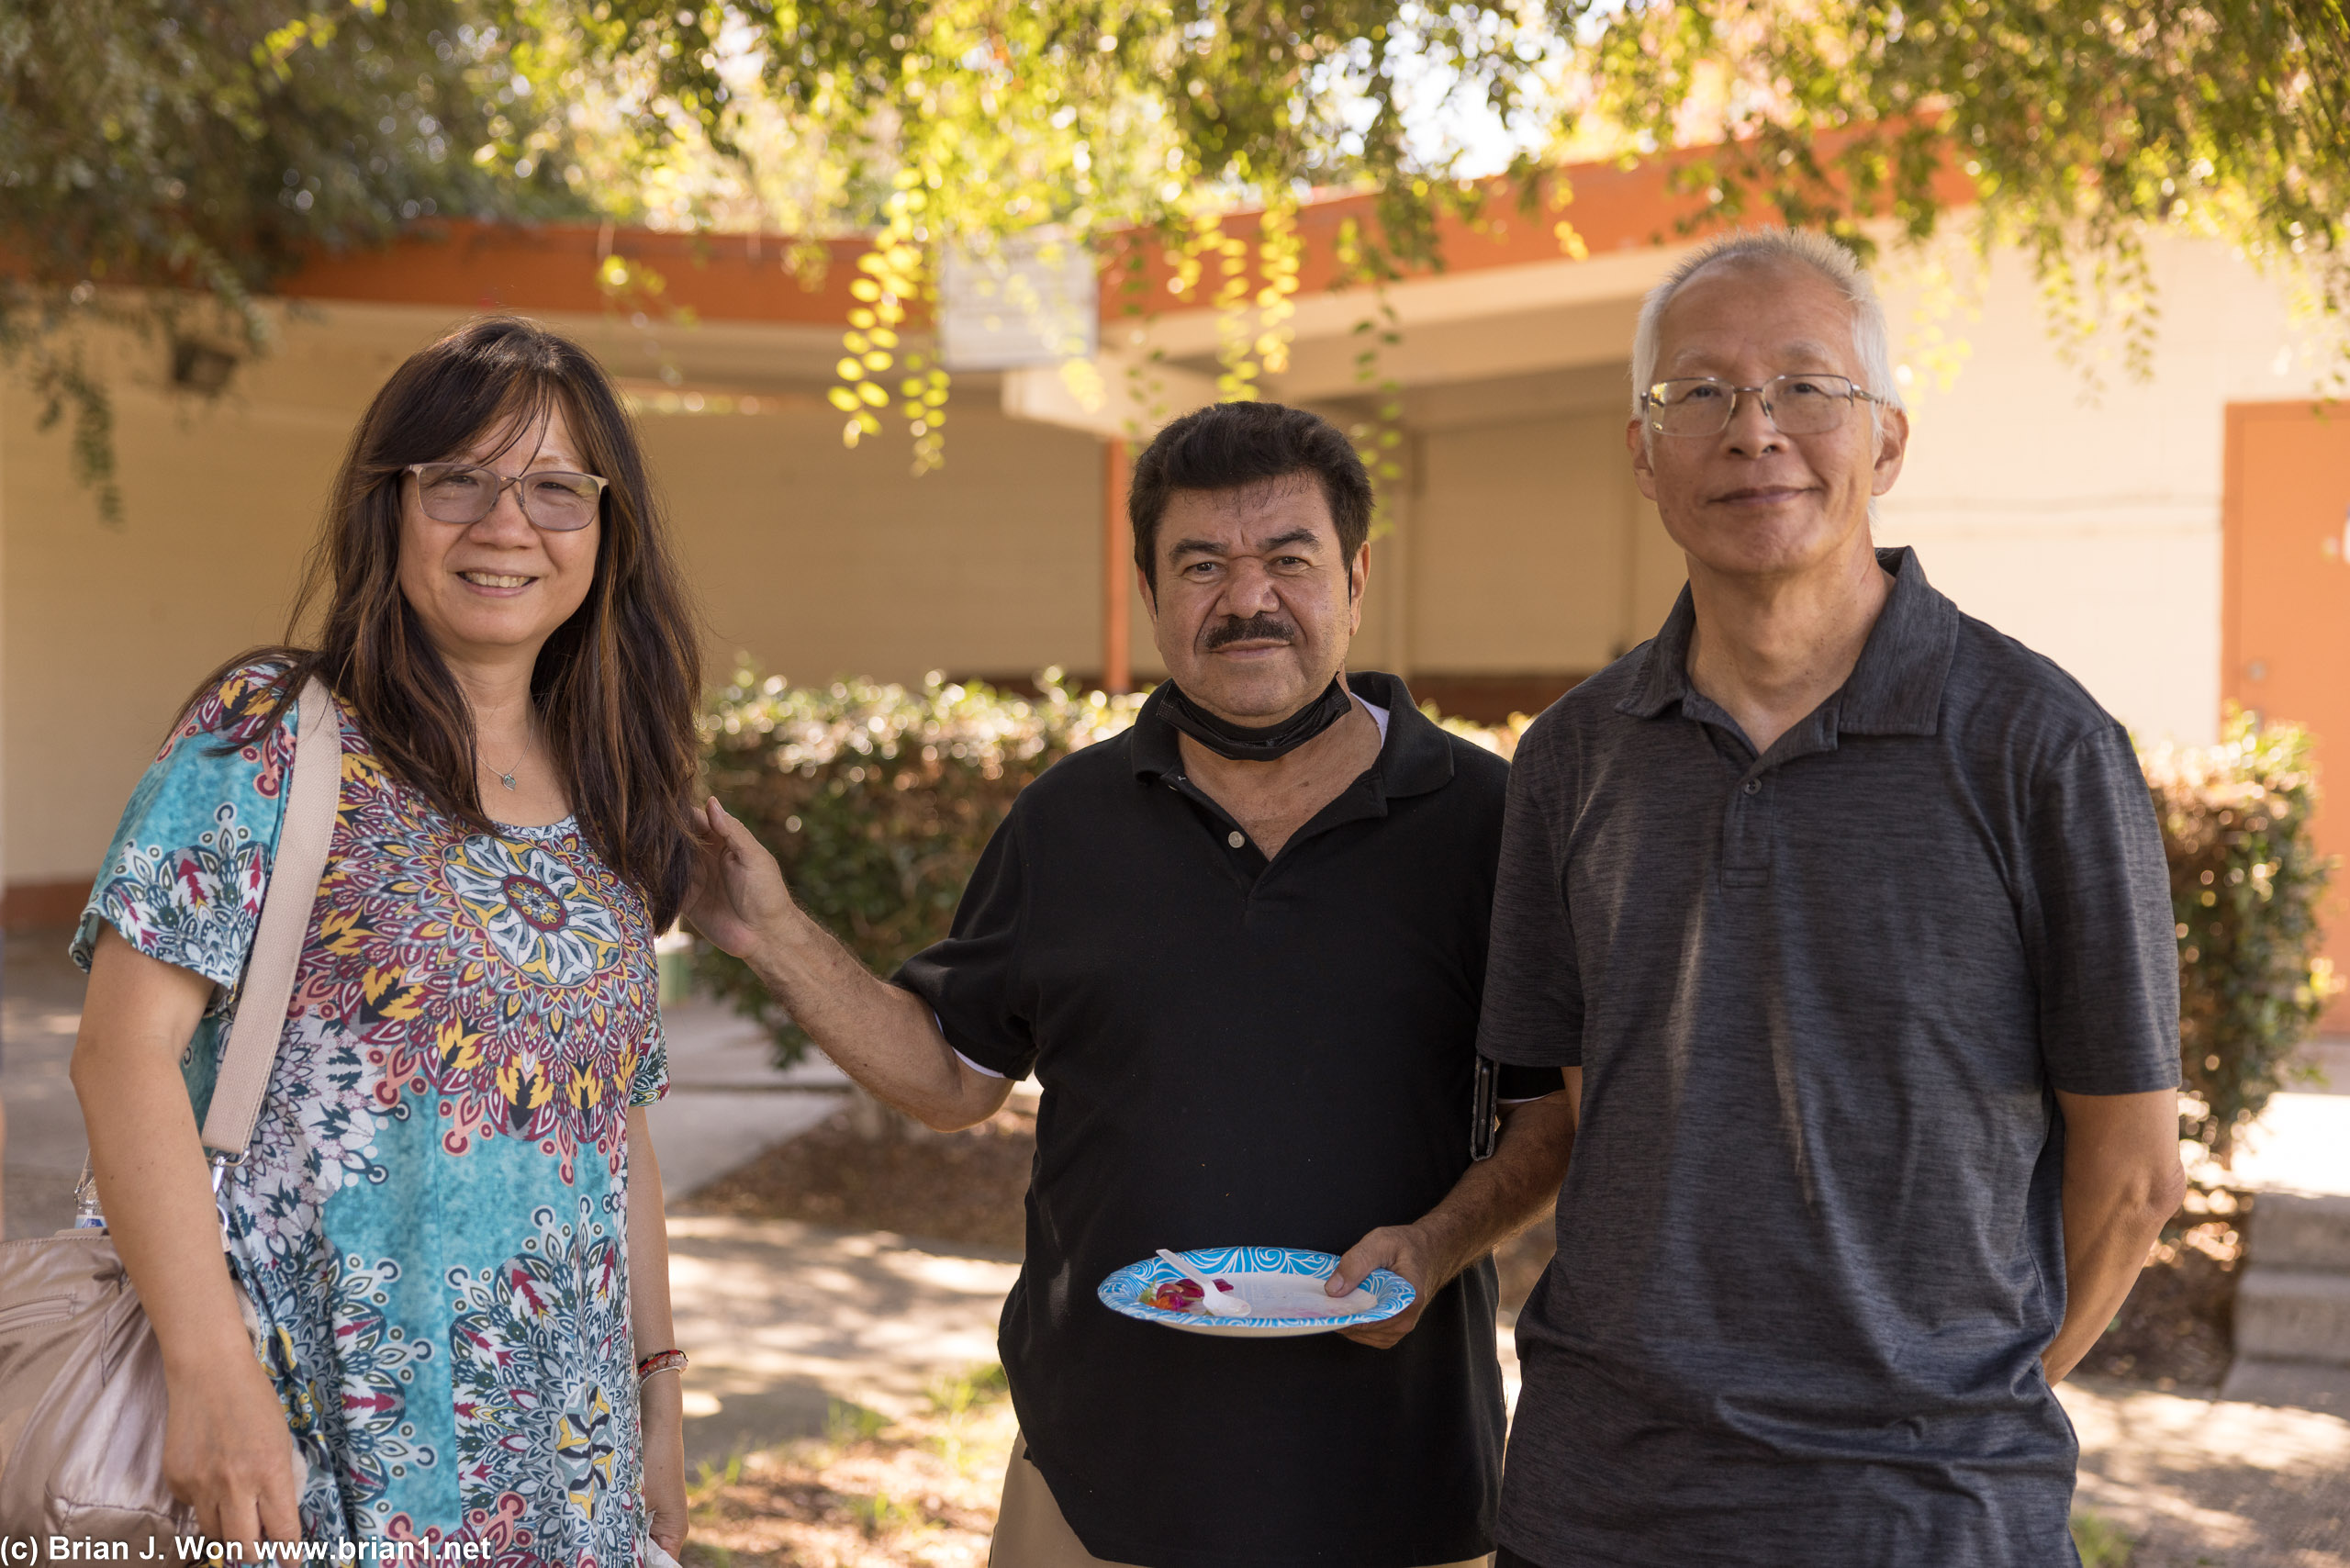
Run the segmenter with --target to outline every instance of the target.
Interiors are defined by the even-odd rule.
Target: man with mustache
[[[988,846],[946,939],[883,985],[797,911],[765,850],[711,802],[727,873],[689,912],[707,935],[746,958],[811,1036],[875,1094],[943,1130],[983,1120],[1032,1069],[1043,1086],[1024,1270],[1004,1310],[1001,1344],[1023,1430],[1007,1478],[993,1568],[1136,1563],[1144,1568],[1465,1568],[1489,1551],[1503,1424],[1490,1251],[1556,1192],[1570,1114],[1556,1069],[1512,1070],[1497,1089],[1511,1108],[1492,1159],[1472,1163],[1474,1039],[1506,768],[1420,715],[1399,679],[1343,670],[1369,568],[1370,483],[1345,437],[1311,413],[1240,402],[1201,409],[1169,425],[1137,460],[1129,503],[1140,582],[1169,674],[1129,733],[1067,758],[1026,790]],[[1419,1293],[1404,1316],[1337,1335],[1264,1341],[1206,1338],[1120,1317],[1095,1299],[1099,1282],[1156,1249],[1286,1245],[1344,1253],[1330,1294],[1386,1266]]]
[[[2077,1446],[2052,1390],[2110,1322],[2183,1189],[2177,1138],[2177,965],[2164,853],[2145,785],[2123,730],[2056,666],[1961,611],[1930,586],[1913,551],[1873,548],[1870,505],[1899,475],[1907,442],[1880,304],[1849,252],[1818,235],[1733,235],[1683,263],[1650,297],[1636,330],[1631,466],[1688,562],[1689,584],[1658,636],[1561,699],[1524,736],[1514,765],[1481,1045],[1496,1060],[1563,1066],[1581,1114],[1558,1215],[1559,1253],[1517,1324],[1525,1382],[1508,1449],[1499,1568],[1788,1568],[1792,1564],[2023,1568],[2076,1562],[2067,1526]]]

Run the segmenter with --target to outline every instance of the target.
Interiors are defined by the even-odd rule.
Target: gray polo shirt
[[[1583,1067],[1582,1123],[1558,1213],[1559,1254],[1518,1321],[1524,1386],[1506,1457],[1500,1540],[1545,1568],[1919,1564],[2034,1568],[2076,1561],[2066,1528],[2077,1445],[2037,1361],[2065,1310],[2060,1204],[2063,1125],[2052,1091],[2102,1094],[2164,1090],[2178,1081],[2177,958],[2164,856],[2148,792],[2124,731],[2053,664],[1956,610],[1906,550],[1879,552],[1896,584],[1846,686],[1757,758],[1734,721],[1684,679],[1693,611],[1686,591],[1657,637],[1563,697],[1527,732],[1512,769],[1480,1046],[1500,1062]]]

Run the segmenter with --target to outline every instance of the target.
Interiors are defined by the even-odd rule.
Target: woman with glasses
[[[685,1536],[681,1394],[670,1321],[660,1183],[643,1110],[667,1086],[653,945],[693,879],[698,644],[634,431],[599,366],[578,347],[526,321],[483,319],[421,351],[396,371],[362,420],[334,487],[301,607],[324,605],[315,641],[241,656],[199,688],[130,800],[73,943],[92,979],[73,1066],[106,1219],[155,1329],[169,1388],[163,1472],[207,1538],[342,1542],[417,1540],[501,1564],[632,1565]],[[341,809],[253,1144],[214,1190],[197,1134],[268,881],[297,725],[341,726]],[[311,675],[333,690],[334,713],[294,705]]]

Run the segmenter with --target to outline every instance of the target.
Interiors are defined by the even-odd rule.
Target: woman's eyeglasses
[[[534,471],[509,477],[483,465],[451,463],[427,463],[409,465],[404,472],[416,476],[421,508],[430,519],[453,524],[473,524],[487,516],[507,487],[515,487],[523,515],[534,527],[554,532],[581,530],[597,520],[607,480],[596,476],[574,472]]]

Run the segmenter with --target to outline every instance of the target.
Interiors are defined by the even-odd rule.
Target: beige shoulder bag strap
[[[314,676],[307,681],[297,700],[296,754],[277,847],[241,995],[201,1135],[203,1143],[220,1163],[241,1163],[253,1132],[277,1051],[316,894],[324,871],[337,813],[342,753],[341,715],[326,685]]]

